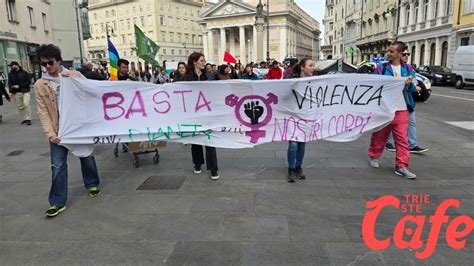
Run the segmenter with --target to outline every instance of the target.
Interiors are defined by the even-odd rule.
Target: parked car
[[[453,68],[453,73],[455,73],[455,87],[458,89],[462,89],[466,85],[474,85],[474,44],[469,46],[460,46],[457,50],[454,57]]]
[[[417,70],[418,73],[426,77],[430,80],[432,85],[453,84],[455,80],[452,71],[448,68],[444,66],[437,66],[429,65],[427,66],[420,66]]]
[[[418,85],[421,89],[420,93],[414,92],[412,95],[415,101],[419,102],[423,102],[427,100],[430,96],[432,91],[431,88],[431,81],[426,77],[416,72],[417,87]],[[372,62],[364,62],[364,63],[358,65],[358,73],[365,74],[370,74],[374,72],[376,65],[376,63]]]

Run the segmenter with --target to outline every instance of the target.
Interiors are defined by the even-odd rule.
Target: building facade
[[[118,52],[120,57],[130,61],[133,68],[145,62],[137,57],[136,51],[134,25],[138,26],[147,36],[161,47],[155,59],[160,62],[173,62],[186,61],[189,54],[195,51],[203,52],[202,30],[196,21],[205,8],[211,5],[201,0],[162,0],[158,1],[148,0],[137,0],[133,1],[119,0],[89,0],[89,21],[92,38],[85,41],[86,53],[92,62],[104,64],[108,62],[107,35],[111,39]]]
[[[356,43],[358,50],[358,62],[366,61],[370,61],[377,57],[385,57],[387,49],[391,42],[396,41],[397,14],[398,0],[362,0],[361,29],[360,37]]]
[[[216,63],[223,63],[224,50],[235,56],[237,60],[244,64],[252,62],[266,61],[267,50],[269,53],[269,57],[281,62],[288,57],[295,57],[299,58],[310,57],[315,59],[319,58],[319,23],[291,0],[278,0],[262,1],[262,4],[269,4],[269,51],[267,47],[266,25],[263,19],[256,23],[256,10],[259,0],[232,1],[222,0],[201,15],[200,23],[203,29],[203,35],[204,53],[208,61]],[[262,16],[266,17],[267,10],[265,5]]]
[[[452,67],[455,52],[459,46],[474,45],[474,0],[459,0],[454,3],[453,21],[452,26],[453,26],[451,38],[451,49],[449,50],[448,63],[448,67]]]
[[[324,15],[323,24],[325,29],[324,38],[324,45],[321,45],[321,51],[323,55],[323,59],[333,59],[333,52],[334,28],[334,6],[335,0],[326,0],[325,17]]]
[[[400,7],[400,18],[398,32],[398,40],[405,42],[408,45],[411,55],[410,59],[412,64],[419,66],[424,65],[438,65],[447,66],[448,62],[448,53],[451,47],[451,40],[453,9],[453,0],[420,0],[416,1],[402,0]]]
[[[0,65],[6,74],[8,68],[8,64],[13,61],[18,61],[24,69],[33,73],[38,78],[41,72],[38,58],[35,51],[40,44],[53,43],[61,47],[64,64],[68,67],[79,61],[79,44],[76,21],[69,18],[75,18],[76,11],[72,2],[68,0],[58,0],[54,2],[46,0],[25,0],[21,1],[7,0],[2,0],[0,3]]]

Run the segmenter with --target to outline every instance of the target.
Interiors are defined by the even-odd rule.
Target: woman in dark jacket
[[[253,69],[252,64],[247,64],[245,68],[245,70],[242,74],[242,79],[253,80],[259,80],[258,76],[254,73],[253,74]]]
[[[204,54],[195,52],[189,56],[186,71],[186,81],[207,81],[207,75],[205,71],[206,62],[204,56]],[[216,148],[206,146],[206,158],[207,170],[211,170],[211,180],[219,180]],[[199,145],[192,144],[192,155],[194,166],[194,173],[198,174],[202,173],[201,167],[204,163],[203,146]]]
[[[219,80],[227,80],[232,79],[231,71],[232,71],[229,65],[228,64],[224,64],[220,66],[219,67]]]
[[[174,78],[172,82],[174,82],[185,81],[186,77],[186,64],[183,62],[179,62],[178,65],[178,69],[174,74]]]

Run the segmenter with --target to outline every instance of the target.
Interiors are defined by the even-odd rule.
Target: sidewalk
[[[399,250],[392,245],[385,251],[371,251],[365,245],[361,237],[361,226],[367,200],[390,194],[400,197],[407,193],[429,194],[436,207],[425,209],[424,213],[431,215],[440,201],[451,197],[461,201],[461,209],[448,209],[451,218],[464,214],[474,216],[474,149],[472,137],[468,132],[421,118],[417,120],[419,136],[430,150],[426,155],[412,155],[410,168],[419,176],[416,181],[404,180],[393,173],[394,153],[385,151],[381,160],[381,168],[376,170],[369,167],[367,156],[369,133],[356,141],[348,143],[319,142],[307,144],[304,170],[308,180],[286,183],[286,143],[264,144],[253,149],[231,150],[218,149],[220,181],[211,181],[207,172],[200,175],[193,175],[190,147],[171,143],[161,151],[160,165],[152,164],[153,154],[140,156],[140,168],[133,168],[132,155],[120,153],[118,158],[113,157],[113,146],[99,146],[96,150],[103,194],[98,198],[90,198],[82,185],[79,159],[69,156],[69,194],[67,210],[55,219],[45,219],[44,212],[48,206],[47,198],[50,185],[49,147],[36,114],[30,127],[22,125],[14,104],[8,104],[4,107],[4,123],[0,125],[0,259],[1,265],[22,264],[48,264],[63,265],[74,264],[181,265],[185,264],[214,265],[381,265],[410,265],[423,263],[441,265],[474,265],[474,233],[470,235],[465,248],[457,252],[446,245],[445,224],[442,230],[435,253],[428,260],[420,261],[415,258],[413,250]],[[382,239],[393,235],[393,228],[403,214],[392,208],[383,211],[376,227],[377,237]],[[426,223],[422,239],[426,242],[430,225]],[[14,151],[24,151],[16,156],[7,156]]]

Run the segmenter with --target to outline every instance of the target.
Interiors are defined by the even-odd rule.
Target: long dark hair
[[[244,73],[245,74],[252,76],[253,74],[253,70],[252,72],[253,68],[253,65],[252,64],[248,64],[245,66]],[[251,68],[251,72],[249,75],[247,72],[247,68],[250,67]]]
[[[194,73],[195,67],[195,62],[197,62],[198,61],[200,57],[204,57],[204,54],[197,52],[193,52],[190,56],[189,54],[188,61],[186,67],[186,75],[192,77]],[[205,72],[205,69],[203,69],[203,72]]]
[[[306,66],[307,61],[312,60],[312,58],[306,57],[308,58],[303,58],[299,63],[294,66],[293,71],[293,75],[296,77],[301,77],[301,68],[305,66]]]

